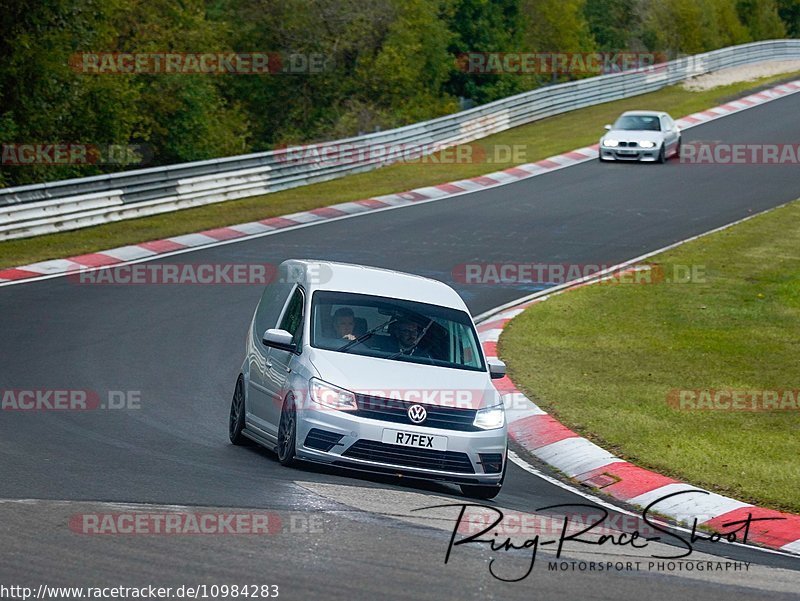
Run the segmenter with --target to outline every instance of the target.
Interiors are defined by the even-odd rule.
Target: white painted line
[[[579,487],[564,482],[541,471],[520,457],[514,451],[508,450],[508,459],[522,469],[553,485],[585,499],[599,506],[624,515],[641,517],[641,513],[637,513],[618,506],[592,494]],[[719,543],[740,547],[765,553],[787,557],[795,558],[798,556],[791,552],[787,552],[745,544],[738,542],[729,542],[723,538]],[[690,533],[691,530],[680,526],[670,525],[672,529],[679,532]],[[660,523],[667,523],[653,516],[649,516],[650,521]],[[788,547],[797,544],[792,542]]]
[[[518,169],[526,172],[533,176],[549,171],[545,168],[540,166],[533,163],[527,163],[529,164],[524,164],[513,167],[514,169]]]
[[[500,314],[496,316],[498,320],[499,319],[512,319],[525,311],[527,307],[522,307],[524,308],[511,309]]]
[[[485,342],[497,342],[503,330],[498,328],[494,328],[483,332],[479,332],[479,339],[482,343]]]
[[[486,176],[496,181],[500,184],[507,184],[507,183],[519,181],[519,178],[506,173],[505,174],[503,171],[491,173]]]
[[[598,149],[589,147],[584,147],[570,152],[582,154],[588,158],[596,158],[599,153]]]
[[[355,214],[360,213],[371,210],[370,208],[362,204],[355,202],[346,202],[333,205],[330,207],[350,214]]]
[[[327,218],[313,213],[307,212],[299,212],[291,214],[279,216],[280,218],[289,220],[300,223],[309,223],[318,221],[323,220],[327,220]]]
[[[571,437],[543,446],[531,451],[541,459],[570,477],[579,475],[609,464],[624,461],[586,439],[579,437]]]
[[[577,163],[582,162],[570,157],[563,155],[559,155],[555,156],[551,156],[543,160],[558,164],[560,166],[570,166]]]
[[[123,261],[128,261],[156,255],[157,253],[142,247],[133,245],[131,245],[102,251],[102,254],[110,256]]]
[[[467,191],[478,191],[485,190],[486,186],[480,184],[466,179],[452,182],[448,182],[459,187]]]
[[[360,212],[346,215],[286,227],[255,234],[245,237],[226,240],[216,240],[203,236],[213,241],[203,245],[204,249],[238,243],[277,233],[281,233],[305,227],[342,220],[348,218],[360,216]],[[35,271],[42,274],[41,277],[0,281],[0,287],[32,283],[48,279],[63,277],[71,270],[78,269],[87,270],[87,268],[63,259],[59,259],[55,261],[64,261],[70,266],[54,273],[52,266],[28,269],[32,266],[20,266],[15,269]],[[396,195],[388,195],[374,198],[380,200],[389,206],[374,209],[370,208],[363,212],[376,213],[414,204],[419,205],[439,200],[438,198],[424,199],[413,203],[396,197]],[[450,182],[441,185],[451,184],[461,187],[464,191],[449,195],[445,198],[450,199],[477,191],[483,190],[487,187],[465,180],[458,182]],[[163,253],[159,253],[154,257],[146,257],[127,262],[132,264],[151,260],[155,258],[165,258],[195,251],[197,245],[192,245],[185,248]],[[519,165],[513,168],[527,172],[532,176],[536,176],[562,169],[563,167],[551,168],[547,169],[531,163]],[[516,306],[519,302],[513,301],[481,315],[490,315],[500,309]],[[531,299],[543,300],[547,297],[544,290],[524,298]],[[750,96],[739,100],[744,101],[750,100],[759,104],[768,100],[755,96]],[[575,282],[570,282],[547,290],[548,293],[552,293],[559,289],[572,286]],[[694,117],[704,122],[711,118],[701,114],[695,114],[690,117]],[[800,79],[790,84],[798,87],[794,93],[800,92]],[[638,260],[680,244],[680,242],[674,245],[639,258]],[[711,233],[738,223],[737,221],[707,233]],[[697,126],[703,123],[688,124],[683,129]],[[183,236],[166,239],[178,241]],[[41,266],[53,262],[47,261],[40,264],[32,264]],[[730,112],[716,118],[721,118],[736,112]],[[774,207],[756,214],[757,215],[779,207]],[[357,200],[352,203],[342,203],[345,204],[359,204]],[[202,236],[199,234],[194,234],[190,236]],[[106,249],[98,253],[106,253]],[[528,178],[518,178],[517,181]],[[101,267],[91,269],[101,269]],[[579,164],[583,161],[574,163]],[[691,240],[699,236],[687,240]]]
[[[78,263],[65,259],[55,259],[35,263],[20,267],[18,269],[26,271],[30,271],[45,274],[51,274],[55,273],[60,274],[63,272],[77,270],[85,269],[85,267]]]
[[[277,229],[258,222],[250,222],[248,223],[238,224],[226,227],[248,235],[259,234]]]
[[[783,546],[781,550],[791,553],[798,554],[800,555],[800,539],[798,540]]]
[[[412,202],[417,201],[418,189],[414,189],[408,191],[402,192],[395,194],[400,198]]]
[[[215,243],[217,240],[209,236],[198,233],[189,234],[167,238],[168,241],[174,242],[185,246],[192,247],[208,245]]]
[[[786,206],[794,201],[790,201],[742,218],[700,234],[693,236],[610,267],[593,275],[580,278],[542,290],[509,302],[473,317],[476,325],[491,318],[496,319],[507,311],[517,309],[525,303],[541,302],[553,295],[567,290],[581,284],[588,284],[606,275],[636,264],[656,255],[667,251],[689,242],[727,229],[756,217]]]
[[[404,198],[397,194],[391,194],[389,195],[384,195],[380,196],[372,197],[373,199],[381,202],[393,207],[400,206],[404,206],[410,204],[414,202]]]
[[[450,193],[435,186],[429,186],[415,189],[414,191],[423,195],[429,198],[439,198],[451,195]]]
[[[660,502],[652,507],[653,512],[657,512],[671,517],[682,523],[691,525],[695,518],[700,524],[731,511],[745,507],[753,506],[715,493],[710,493],[698,487],[683,483],[672,483],[660,487],[630,499],[629,504],[646,507],[656,500],[675,493],[683,493]],[[699,491],[693,493],[686,491]]]
[[[512,392],[501,395],[506,412],[506,418],[508,423],[512,423],[519,420],[536,415],[546,415],[546,413],[529,399],[522,392]]]

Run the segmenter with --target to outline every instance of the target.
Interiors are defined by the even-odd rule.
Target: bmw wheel
[[[657,160],[658,164],[664,164],[666,161],[666,157],[665,144],[662,144],[659,153]]]
[[[288,396],[284,403],[281,414],[278,431],[278,440],[277,451],[278,459],[281,465],[289,467],[296,463],[296,411],[293,397]]]

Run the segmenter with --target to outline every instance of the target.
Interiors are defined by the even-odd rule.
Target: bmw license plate
[[[447,447],[447,437],[394,430],[384,428],[382,436],[383,443],[410,447],[445,451]]]

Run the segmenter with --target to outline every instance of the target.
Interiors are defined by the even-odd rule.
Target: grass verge
[[[687,92],[677,85],[652,93],[574,111],[515,128],[480,140],[477,144],[488,150],[487,156],[502,159],[506,158],[491,152],[492,148],[518,145],[523,150],[507,160],[463,162],[458,163],[429,161],[393,165],[370,172],[266,195],[71,231],[32,238],[0,242],[0,268],[13,267],[47,259],[68,257],[100,250],[307,210],[341,202],[362,199],[476,176],[544,158],[597,142],[603,131],[601,126],[614,120],[622,111],[643,108],[663,110],[679,117],[727,102],[779,81],[788,81],[800,77],[799,73],[772,76],[749,82],[742,82],[702,92]]]
[[[754,391],[792,390],[795,404],[800,378],[800,200],[727,229],[688,243],[649,260],[663,266],[664,283],[650,285],[622,284],[585,286],[535,305],[511,322],[501,337],[499,349],[517,386],[560,421],[609,450],[641,466],[744,501],[800,513],[800,413],[798,409],[754,411],[680,408],[678,390],[731,390]],[[694,267],[697,277],[687,283],[675,283],[672,273],[686,274],[684,267]],[[751,397],[747,391],[741,401],[749,407]]]

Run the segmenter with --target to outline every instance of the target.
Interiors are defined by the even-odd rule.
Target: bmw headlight
[[[650,141],[642,141],[638,143],[641,148],[653,148],[657,145],[654,142]]]
[[[604,146],[611,147],[616,147],[620,144],[617,140],[613,139],[604,139],[603,144]]]
[[[501,428],[504,424],[505,420],[505,413],[503,403],[493,406],[484,408],[477,411],[474,421],[474,426],[485,430]]]
[[[345,411],[352,411],[358,409],[354,393],[344,389],[340,388],[316,378],[312,378],[309,382],[310,394],[312,401],[329,408]]]

